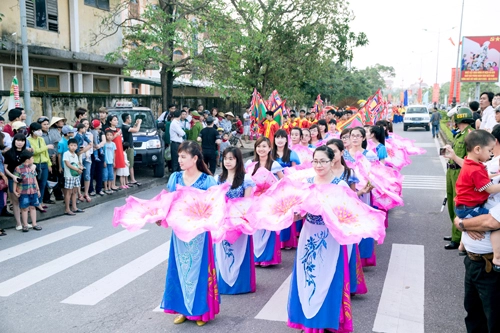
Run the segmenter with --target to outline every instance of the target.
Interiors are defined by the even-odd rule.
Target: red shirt
[[[456,190],[455,205],[465,205],[471,207],[481,205],[489,198],[489,193],[485,191],[487,187],[491,186],[492,184],[487,171],[486,167],[483,163],[479,163],[465,157],[463,165],[456,183]]]
[[[2,131],[9,134],[12,138],[14,135],[13,130],[11,124],[8,124],[4,125],[4,126]]]

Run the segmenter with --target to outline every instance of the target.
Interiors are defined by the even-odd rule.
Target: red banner
[[[453,95],[454,87],[456,79],[456,68],[452,68],[452,74],[450,86],[449,96],[448,100],[448,104],[451,104],[453,99]],[[460,101],[460,87],[461,89],[460,81],[457,82],[456,99],[456,103],[459,103]]]
[[[399,104],[402,105],[403,105],[404,99],[404,93],[402,90],[400,93],[400,100]]]
[[[433,87],[432,100],[433,103],[439,103],[440,88],[439,84],[435,83]]]
[[[422,90],[423,89],[419,88],[417,94],[417,99],[419,104],[423,103],[422,102]]]
[[[498,82],[499,78],[500,54],[500,36],[482,36],[480,37],[464,37],[462,43],[461,78],[461,82]]]

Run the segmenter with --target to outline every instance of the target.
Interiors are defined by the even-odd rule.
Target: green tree
[[[164,110],[173,100],[173,83],[176,77],[186,74],[194,74],[212,61],[208,58],[213,54],[207,51],[213,47],[208,39],[202,37],[207,33],[207,26],[199,19],[217,8],[213,6],[215,2],[208,0],[159,0],[157,5],[147,4],[142,14],[130,9],[131,1],[124,0],[102,18],[98,31],[94,32],[94,45],[119,32],[123,33],[123,47],[108,55],[110,62],[122,57],[127,60],[127,69],[136,70],[159,69],[161,78],[162,100]],[[181,51],[185,56],[173,56],[177,49]]]
[[[224,95],[243,102],[248,102],[251,91],[256,87],[265,97],[275,88],[290,102],[300,103],[311,102],[310,97],[304,90],[304,85],[314,85],[326,71],[331,69],[331,63],[343,65],[352,60],[352,47],[366,45],[368,42],[365,33],[356,34],[350,31],[349,23],[354,17],[345,0],[228,0],[227,7],[223,14],[232,20],[217,20],[220,25],[210,25],[216,29],[208,30],[211,39],[217,47],[217,62],[212,73],[207,73],[216,84],[215,88]]]

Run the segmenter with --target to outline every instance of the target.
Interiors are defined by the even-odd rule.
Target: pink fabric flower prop
[[[421,155],[426,153],[426,150],[423,149],[419,147],[416,147],[414,143],[416,141],[408,139],[407,139],[400,136],[396,134],[392,133],[392,135],[391,133],[392,139],[390,139],[395,145],[401,149],[405,150],[408,155]]]
[[[307,161],[311,162],[313,155],[313,153],[308,147],[298,144],[291,147],[291,150],[295,151],[299,157],[301,164]]]
[[[273,184],[277,183],[277,179],[276,178],[270,171],[265,168],[261,167],[257,171],[252,177],[252,178],[256,185],[253,189],[253,196],[259,196],[268,190]]]
[[[263,229],[273,231],[279,231],[288,227],[293,223],[294,217],[294,213],[301,211],[302,204],[309,194],[309,185],[298,181],[294,181],[286,177],[278,183],[274,185],[267,191],[255,200],[254,204],[250,208],[247,213],[247,219],[259,229]]]
[[[168,212],[174,195],[163,190],[157,195],[149,200],[141,199],[131,196],[126,199],[126,204],[123,206],[115,208],[113,220],[113,226],[121,225],[129,231],[135,231],[141,229],[147,223],[153,223],[164,220],[164,219]]]
[[[314,177],[316,173],[312,167],[310,168],[302,169],[298,169],[299,166],[290,167],[285,169],[284,171],[285,175],[285,178],[289,178],[290,180],[302,182],[304,183],[307,182],[307,178]]]
[[[182,186],[178,186],[174,193],[174,197],[168,214],[166,218],[166,222],[173,230],[176,236],[183,241],[188,242],[198,235],[206,231],[216,231],[223,227],[225,208],[225,194],[229,184],[214,186],[205,191],[191,187]]]
[[[247,218],[249,215],[248,211],[253,204],[255,199],[251,197],[242,197],[244,198],[229,199],[226,204],[226,223],[229,227],[229,229],[238,230],[242,233],[249,235],[253,234],[258,229],[252,224],[250,222]]]
[[[400,171],[402,168],[410,164],[411,162],[405,150],[401,149],[395,145],[389,140],[387,140],[386,143],[386,149],[388,154],[388,158],[385,160],[387,165],[391,166],[395,168]]]
[[[304,208],[314,215],[322,215],[325,224],[338,242],[343,245],[356,243],[360,242],[362,238],[374,238],[379,244],[383,243],[385,236],[385,212],[374,209],[363,203],[352,190],[346,187],[330,184],[316,185],[311,186],[312,194],[304,204]]]

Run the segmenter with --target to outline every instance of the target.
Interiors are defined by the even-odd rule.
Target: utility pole
[[[464,5],[465,0],[462,0],[462,7],[460,24],[459,35],[458,45],[457,52],[456,67],[454,84],[453,91],[452,103],[452,107],[456,106],[457,100],[456,101],[457,91],[458,81],[460,77],[460,69],[459,65],[460,55],[461,44],[462,34],[462,25],[463,21]]]
[[[26,0],[20,0],[19,3],[20,8],[21,32],[22,54],[23,79],[24,103],[24,108],[27,116],[26,120],[27,124],[31,124],[32,120],[33,113],[31,109],[30,94],[30,88],[31,86],[30,81],[29,60],[27,34],[26,4]]]

